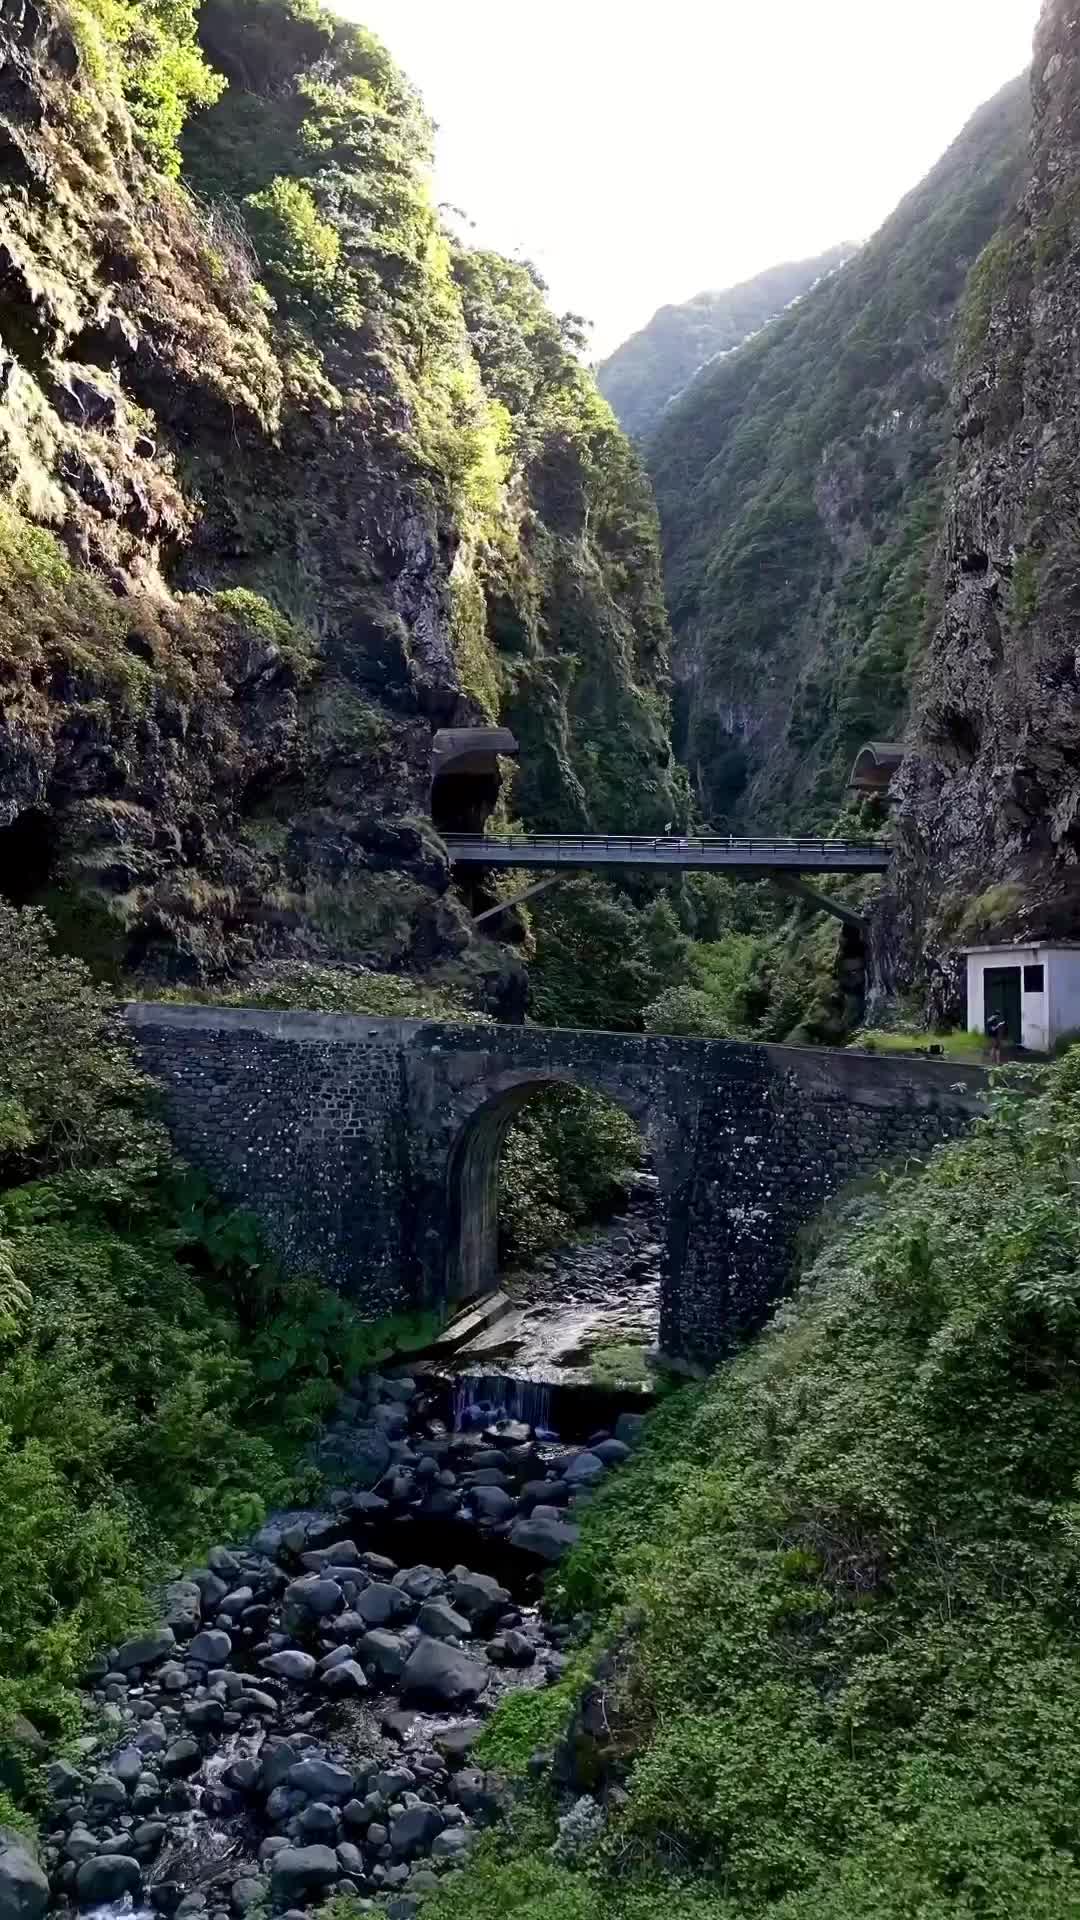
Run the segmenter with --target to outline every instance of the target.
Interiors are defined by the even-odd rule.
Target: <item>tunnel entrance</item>
[[[665,1228],[663,1195],[636,1121],[625,1109],[593,1091],[559,1080],[531,1079],[505,1087],[472,1116],[460,1139],[450,1167],[449,1298],[460,1303],[488,1298],[477,1334],[456,1356],[454,1368],[468,1376],[502,1373],[512,1378],[560,1384],[649,1387],[644,1356],[657,1342]]]
[[[515,757],[520,749],[510,730],[497,727],[465,727],[439,730],[433,740],[430,807],[433,823],[440,833],[456,835],[481,833],[497,807],[502,783],[501,760]]]
[[[0,831],[0,897],[17,908],[33,904],[46,890],[50,882],[55,858],[56,842],[55,825],[51,814],[43,808],[28,808]]]

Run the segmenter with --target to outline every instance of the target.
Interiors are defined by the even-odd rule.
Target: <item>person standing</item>
[[[993,1013],[986,1019],[986,1031],[990,1044],[991,1064],[998,1067],[1002,1064],[1003,1046],[1006,1035],[1006,1021],[999,1013]]]

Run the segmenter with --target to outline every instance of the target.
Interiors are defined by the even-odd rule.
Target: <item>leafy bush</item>
[[[143,1617],[147,1584],[168,1564],[203,1551],[215,1537],[243,1535],[270,1503],[311,1489],[302,1446],[350,1373],[431,1332],[428,1321],[364,1325],[337,1296],[311,1282],[287,1280],[268,1262],[252,1220],[221,1205],[207,1185],[174,1163],[147,1102],[151,1090],[134,1065],[108,1000],[79,963],[53,953],[44,915],[0,905],[0,1112],[4,1126],[0,1164],[0,1497],[5,1539],[0,1561],[0,1745],[4,1720],[21,1710],[51,1732],[71,1726],[77,1711],[73,1685],[88,1656]]]
[[[117,61],[120,85],[148,158],[164,172],[175,177],[180,171],[179,140],[191,110],[209,106],[220,97],[226,83],[204,60],[197,42],[198,0],[100,0],[75,0],[75,17],[96,24]]]
[[[466,1020],[471,1024],[490,1024],[490,1017],[470,1009],[451,989],[430,986],[407,977],[375,972],[356,964],[332,966],[293,960],[253,974],[231,988],[159,992],[156,997],[204,1001],[227,1006],[248,1006],[274,1010],[371,1015],[377,1017],[455,1021]]]
[[[643,1449],[582,1514],[582,1541],[552,1579],[563,1610],[588,1609],[609,1635],[631,1609],[631,1636],[605,1700],[608,1729],[632,1766],[599,1855],[576,1873],[549,1860],[555,1825],[539,1809],[492,1842],[425,1908],[430,1920],[640,1919],[657,1912],[692,1920],[947,1920],[953,1915],[1051,1920],[1080,1906],[1080,1607],[1078,1595],[1080,1232],[1075,1173],[1080,1142],[1080,1048],[1049,1068],[1019,1074],[1016,1094],[1000,1087],[971,1136],[854,1204],[771,1329],[707,1384],[676,1392],[651,1419]]]
[[[571,1238],[581,1226],[615,1210],[625,1199],[630,1175],[640,1164],[643,1146],[636,1125],[625,1112],[600,1096],[583,1089],[568,1087],[545,1090],[526,1105],[508,1130],[500,1165],[500,1238],[505,1255],[523,1260]]]

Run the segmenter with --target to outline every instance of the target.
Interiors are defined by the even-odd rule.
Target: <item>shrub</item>
[[[588,1090],[566,1087],[546,1090],[530,1101],[509,1128],[500,1165],[500,1238],[505,1255],[518,1259],[531,1257],[572,1237],[583,1225],[615,1210],[625,1200],[630,1176],[641,1163],[642,1141],[633,1120],[618,1107]]]

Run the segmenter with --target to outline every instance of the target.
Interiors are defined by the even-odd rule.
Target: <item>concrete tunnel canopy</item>
[[[904,759],[905,751],[902,743],[894,742],[869,741],[861,748],[854,763],[848,785],[850,789],[863,794],[887,797],[892,779]]]
[[[430,805],[433,822],[438,830],[450,833],[481,833],[498,800],[501,782],[500,759],[516,757],[521,749],[513,733],[503,726],[444,728],[435,732],[432,747]]]

